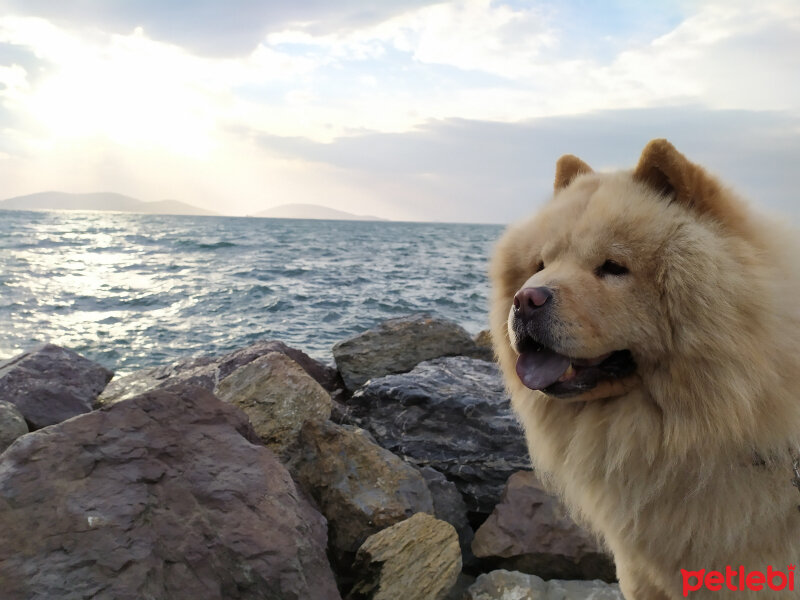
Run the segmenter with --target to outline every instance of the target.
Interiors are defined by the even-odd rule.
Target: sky
[[[0,0],[0,199],[47,190],[74,192],[113,191],[145,200],[176,199],[225,214],[245,215],[286,203],[314,203],[349,212],[402,220],[505,223],[529,213],[550,197],[556,159],[565,152],[578,155],[598,171],[633,167],[648,139],[666,137],[689,158],[707,167],[758,207],[800,222],[796,172],[800,159],[800,4],[794,0],[737,1],[546,1],[306,0],[299,2],[252,0]]]

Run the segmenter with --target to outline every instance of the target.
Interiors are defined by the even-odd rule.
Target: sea
[[[331,346],[390,318],[423,311],[454,320],[473,334],[488,327],[488,256],[503,227],[496,225],[174,216],[100,212],[0,210],[0,361],[46,341],[67,347],[121,374],[195,355],[215,356],[247,345],[258,339],[278,339],[328,364],[332,363]]]

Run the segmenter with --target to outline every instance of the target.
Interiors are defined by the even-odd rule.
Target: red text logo
[[[683,596],[687,597],[691,592],[700,590],[704,588],[713,591],[729,590],[734,591],[741,591],[746,590],[757,591],[768,589],[777,591],[786,590],[794,591],[795,587],[794,575],[795,565],[788,565],[786,571],[780,571],[768,565],[766,573],[759,571],[752,571],[746,572],[742,565],[737,571],[726,565],[725,572],[701,569],[696,571],[681,570],[683,586]]]

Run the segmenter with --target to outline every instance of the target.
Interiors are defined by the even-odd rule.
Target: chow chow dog
[[[533,217],[508,229],[497,243],[491,263],[492,299],[491,330],[494,347],[515,409],[523,425],[534,467],[577,517],[601,537],[614,556],[621,588],[627,600],[661,600],[683,598],[800,598],[800,572],[795,583],[794,566],[800,564],[800,498],[798,464],[800,457],[800,251],[793,231],[754,213],[732,192],[662,139],[648,143],[634,170],[598,174],[577,157],[566,155],[557,161],[553,198]]]

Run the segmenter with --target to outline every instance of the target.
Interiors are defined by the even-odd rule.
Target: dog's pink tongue
[[[516,365],[516,373],[524,385],[530,389],[541,390],[555,383],[568,368],[570,364],[570,358],[546,349],[535,352],[523,352],[518,358]]]

